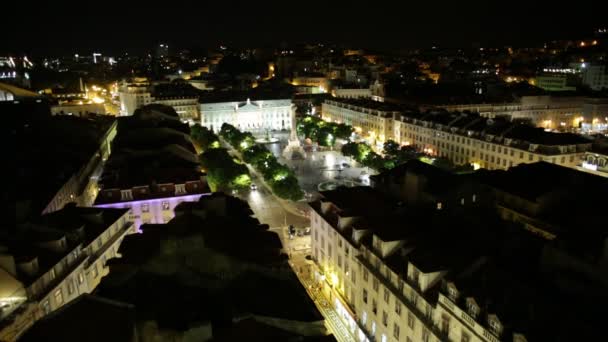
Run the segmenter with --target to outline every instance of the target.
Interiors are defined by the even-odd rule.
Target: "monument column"
[[[283,156],[287,159],[300,159],[304,158],[305,153],[299,142],[297,135],[297,128],[295,110],[295,106],[292,102],[290,111],[291,125],[291,129],[288,144],[283,152]]]

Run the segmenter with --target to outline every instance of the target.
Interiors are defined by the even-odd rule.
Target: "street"
[[[316,267],[312,261],[306,258],[311,255],[311,235],[289,236],[288,226],[292,225],[297,228],[310,227],[309,219],[297,213],[308,210],[307,200],[318,198],[318,185],[329,183],[340,186],[345,180],[359,181],[362,173],[367,174],[367,168],[355,167],[354,163],[347,157],[343,157],[339,151],[307,152],[304,160],[287,160],[281,155],[286,143],[282,138],[278,143],[268,144],[267,148],[277,157],[280,163],[285,164],[294,170],[302,187],[311,197],[295,203],[279,199],[271,193],[257,173],[250,168],[252,182],[258,186],[256,190],[241,191],[237,196],[247,201],[260,222],[270,225],[270,230],[278,233],[284,248],[289,257],[290,265],[299,278],[311,298],[325,319],[327,328],[338,341],[354,341],[355,338],[342,320],[324,291],[320,291],[313,283],[311,271]],[[350,167],[343,167],[342,163],[348,163]]]

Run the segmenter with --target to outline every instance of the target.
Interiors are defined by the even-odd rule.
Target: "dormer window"
[[[455,302],[457,300],[458,296],[458,292],[454,285],[452,284],[448,284],[447,289],[448,295],[451,300]]]
[[[479,308],[477,304],[474,299],[470,298],[467,301],[466,306],[467,312],[471,317],[475,318],[478,316],[479,312]]]
[[[498,319],[495,315],[492,315],[488,316],[488,322],[490,329],[495,335],[499,336],[502,328],[502,326]]]
[[[417,285],[419,278],[419,272],[418,270],[414,268],[412,274],[412,279]]]

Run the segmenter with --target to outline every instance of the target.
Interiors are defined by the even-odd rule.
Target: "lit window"
[[[437,202],[437,210],[441,210],[442,208],[442,203],[441,202]]]
[[[51,309],[50,306],[50,304],[49,300],[47,300],[43,302],[43,312],[46,314],[50,313]]]
[[[61,287],[60,289],[56,290],[54,294],[56,304],[58,305],[62,305],[63,303],[63,295]]]
[[[396,323],[394,323],[393,328],[393,334],[394,338],[399,339],[400,329],[399,325]]]
[[[169,202],[167,201],[162,201],[162,210],[165,211],[169,210],[170,209]]]
[[[408,327],[412,330],[414,329],[415,325],[415,319],[412,313],[410,312],[408,312]]]
[[[73,279],[69,279],[68,282],[68,294],[71,295],[74,291],[74,283]]]
[[[147,203],[143,203],[141,209],[142,207],[142,212],[144,213],[148,213],[149,211],[149,204]]]

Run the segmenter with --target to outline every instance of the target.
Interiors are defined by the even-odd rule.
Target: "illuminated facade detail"
[[[208,194],[201,193],[197,194],[160,198],[148,199],[110,203],[98,204],[94,207],[103,208],[119,208],[130,209],[130,220],[134,221],[134,226],[137,231],[139,231],[142,224],[161,224],[169,222],[175,215],[174,210],[177,205],[183,202],[194,202],[199,201],[200,197]]]
[[[146,79],[136,79],[132,82],[120,84],[118,91],[120,102],[120,114],[124,116],[133,114],[137,109],[149,104],[161,104],[170,106],[177,112],[181,120],[193,122],[199,118],[199,114],[198,97],[194,96],[166,96],[153,93],[153,87],[148,83]]]
[[[376,105],[373,107],[365,108],[358,105],[336,100],[326,100],[322,105],[322,116],[323,120],[340,122],[355,127],[355,131],[359,134],[361,132],[363,138],[373,145],[377,143],[382,144],[386,139],[390,139],[393,135],[393,129],[394,119],[400,112],[390,109],[385,109],[386,105],[380,102],[370,101],[368,102]]]
[[[21,241],[21,245],[31,245],[32,253],[26,258],[5,254],[3,266],[9,271],[0,268],[0,302],[3,306],[2,319],[10,317],[0,329],[0,341],[15,341],[38,320],[85,293],[91,293],[99,285],[101,278],[109,273],[106,261],[120,256],[117,251],[125,236],[135,232],[134,225],[129,219],[130,214],[128,210],[108,210],[92,208],[70,207],[41,217],[37,224],[55,232],[52,241],[45,237],[45,249],[42,253],[36,240],[31,241],[27,240]],[[34,229],[28,232],[29,238],[35,238],[41,232]],[[73,228],[74,222],[81,225],[82,233],[74,233]],[[6,294],[10,287],[10,297]]]
[[[445,157],[457,164],[474,164],[478,167],[493,169],[507,169],[518,164],[545,161],[572,168],[576,168],[585,152],[591,148],[591,143],[575,135],[544,132],[538,137],[539,133],[532,127],[517,125],[505,119],[489,119],[475,114],[435,112],[421,113],[413,113],[396,111],[381,111],[377,109],[381,104],[373,101],[343,100],[326,100],[323,105],[323,119],[338,120],[362,129],[363,135],[371,144],[379,138],[391,139],[402,145],[412,145],[433,156]],[[488,131],[490,127],[495,133]]]
[[[267,130],[274,130],[291,129],[292,125],[292,117],[295,110],[290,99],[272,100],[264,100],[252,101],[248,98],[243,102],[200,103],[201,121],[201,125],[211,128],[215,131],[219,131],[223,123],[228,123],[244,131],[257,132],[263,132]]]

